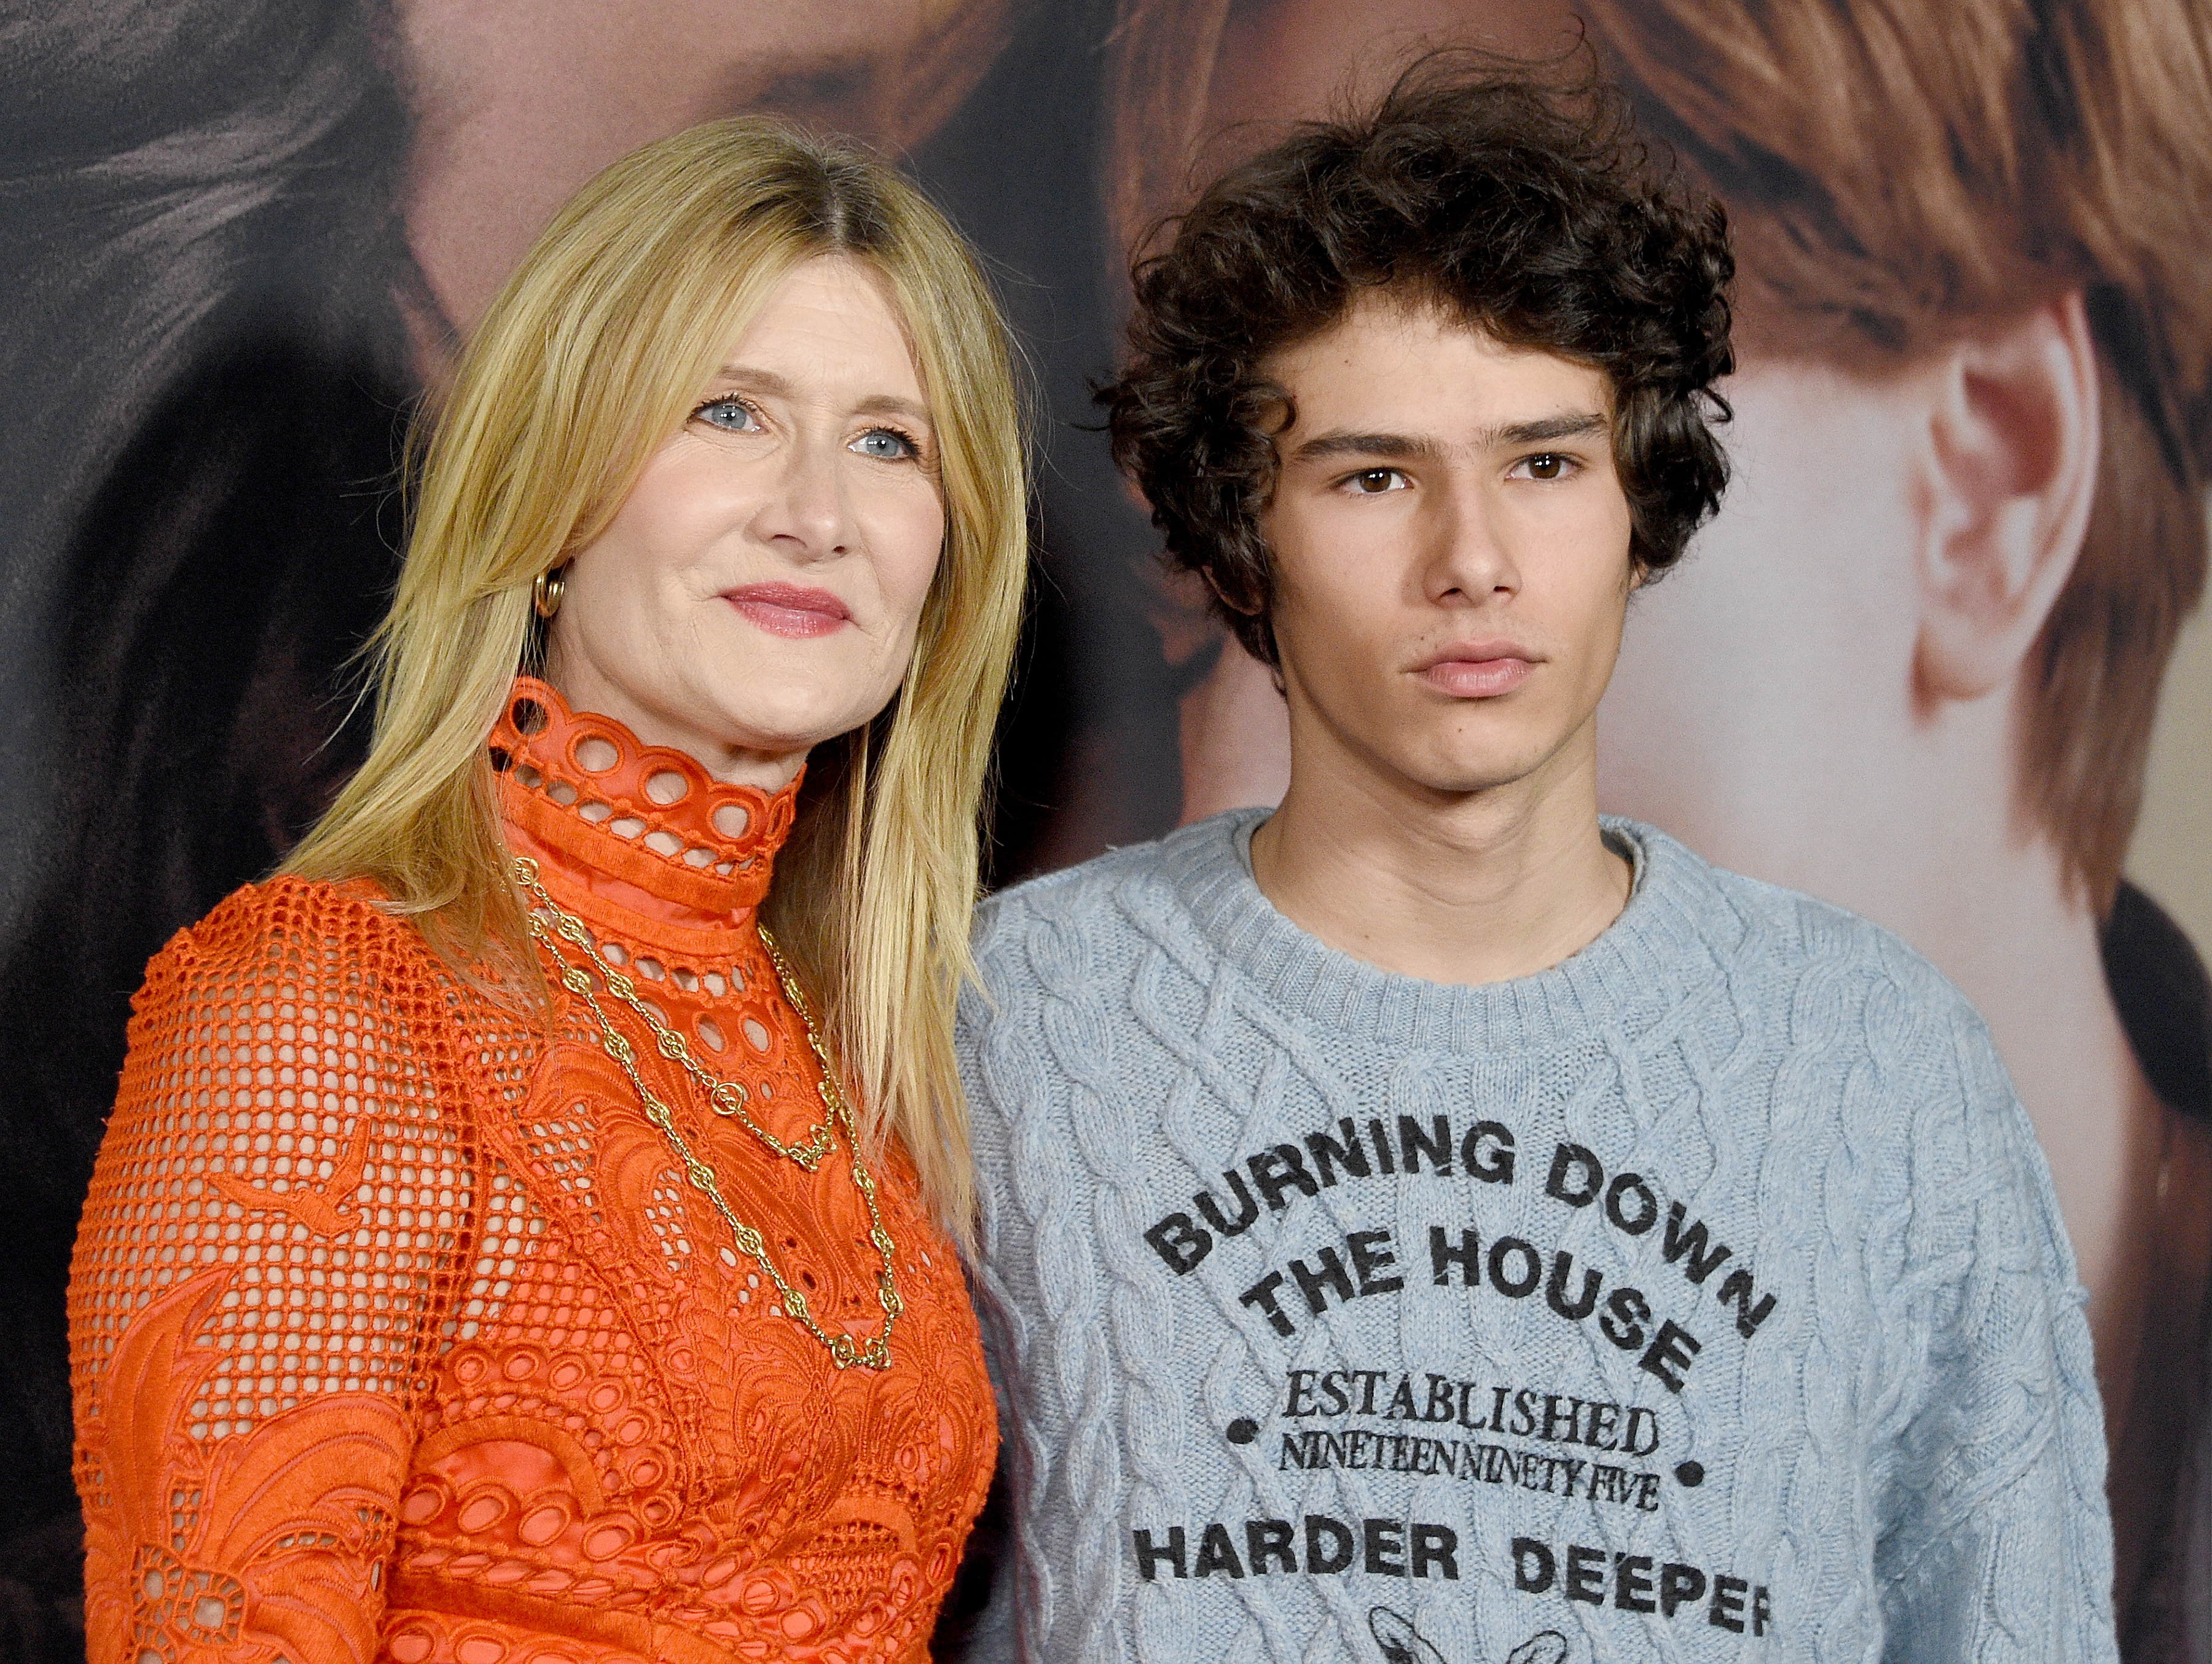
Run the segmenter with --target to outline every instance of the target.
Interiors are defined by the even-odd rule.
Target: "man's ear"
[[[1919,563],[1921,611],[1915,690],[1918,702],[1979,697],[2014,675],[2070,574],[2086,531],[2099,467],[2100,407],[2094,343],[2081,295],[2073,293],[2020,316],[1996,332],[1954,345],[1942,361],[1929,423],[1929,495]]]
[[[1212,568],[1200,568],[1200,574],[1206,587],[1221,604],[1231,612],[1248,616],[1257,616],[1263,609],[1257,598],[1239,598],[1230,593],[1222,585]]]

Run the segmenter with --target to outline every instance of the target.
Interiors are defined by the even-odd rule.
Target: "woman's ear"
[[[2062,297],[1949,349],[1940,364],[1930,416],[1924,529],[1918,562],[1921,622],[1916,660],[1916,698],[1925,708],[1941,699],[1976,699],[2000,687],[2017,671],[2072,571],[2085,535],[2100,461],[2100,408],[2094,343],[2080,294]]]

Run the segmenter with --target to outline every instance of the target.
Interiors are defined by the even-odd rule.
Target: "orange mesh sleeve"
[[[333,1664],[373,1657],[396,1502],[413,1442],[411,1407],[449,1316],[476,1204],[475,1155],[447,999],[411,926],[333,887],[282,880],[240,892],[157,956],[134,1008],[127,1060],[80,1228],[69,1292],[78,1483],[87,1519],[87,1646],[91,1664],[179,1664],[199,1660]]]

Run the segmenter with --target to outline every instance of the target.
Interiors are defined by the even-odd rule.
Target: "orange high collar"
[[[563,890],[589,893],[631,916],[641,936],[667,944],[667,931],[750,933],[753,914],[769,891],[775,854],[791,833],[800,779],[777,792],[714,780],[688,753],[643,744],[625,726],[610,718],[572,710],[550,684],[528,676],[518,677],[489,740],[509,841],[517,853],[534,857]]]

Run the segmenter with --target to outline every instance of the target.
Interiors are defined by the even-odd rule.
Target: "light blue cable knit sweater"
[[[1016,1537],[978,1644],[987,1658],[1574,1664],[1625,1660],[2107,1660],[2114,1655],[2101,1424],[2081,1295],[2041,1156],[1978,1018],[1941,976],[1884,932],[1826,905],[1717,871],[1649,828],[1607,823],[1638,867],[1630,905],[1598,941],[1553,970],[1502,985],[1450,987],[1388,975],[1327,948],[1274,911],[1250,878],[1248,841],[1259,811],[1238,811],[1004,894],[983,911],[979,956],[989,998],[964,1004],[960,1034],[984,1199],[978,1295],[1002,1393]]]

